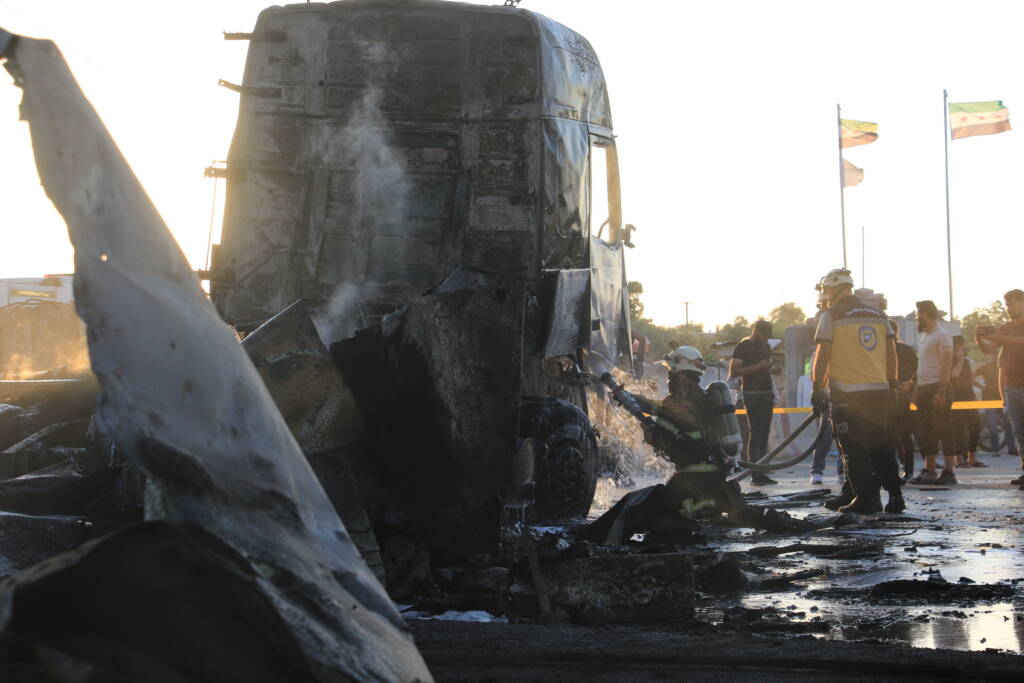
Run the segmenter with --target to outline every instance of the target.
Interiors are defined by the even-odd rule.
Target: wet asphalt
[[[873,558],[842,561],[809,558],[798,554],[784,555],[769,564],[768,570],[781,573],[822,567],[827,572],[786,592],[751,592],[734,599],[706,604],[705,618],[714,621],[717,613],[732,606],[768,610],[791,621],[825,623],[819,636],[847,640],[880,639],[939,649],[1024,651],[1024,544],[1021,533],[1024,520],[1024,492],[1007,482],[1020,474],[1020,461],[1016,456],[981,454],[988,468],[956,468],[957,485],[948,487],[904,487],[907,509],[901,516],[877,515],[865,528],[837,529],[813,534],[813,539],[798,539],[737,529],[711,542],[724,550],[735,551],[759,545],[783,545],[799,540],[819,542],[827,538],[883,542],[884,552]],[[998,583],[1019,586],[1013,599],[1001,601],[961,601],[954,603],[877,603],[860,597],[847,599],[823,598],[821,588],[857,589],[896,579],[940,580],[969,585]],[[779,484],[759,487],[745,486],[745,490],[779,494],[817,488],[810,484],[809,462],[805,462],[772,475]],[[829,514],[820,503],[786,510],[799,517]],[[838,492],[833,455],[828,462],[824,487]]]

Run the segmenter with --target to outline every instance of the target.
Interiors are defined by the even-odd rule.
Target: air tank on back
[[[714,442],[729,456],[736,456],[739,452],[742,439],[740,428],[730,390],[726,382],[722,381],[714,381],[707,388],[707,417],[708,437]]]

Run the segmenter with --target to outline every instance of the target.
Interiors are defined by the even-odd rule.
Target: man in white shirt
[[[917,430],[918,442],[926,465],[919,475],[908,482],[917,485],[955,485],[955,452],[951,430],[949,381],[953,357],[953,337],[939,325],[938,309],[932,300],[917,301],[917,314],[918,328],[923,334],[919,341],[917,383],[914,402],[917,407]],[[943,449],[943,470],[941,475],[937,474],[936,463],[940,441]]]

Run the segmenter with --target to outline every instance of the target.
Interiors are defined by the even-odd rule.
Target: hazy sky
[[[942,88],[948,88],[951,101],[1005,100],[1013,123],[1024,127],[1024,41],[1020,41],[1020,3],[991,0],[980,5],[949,2],[689,2],[681,0],[523,0],[520,6],[550,16],[587,36],[598,52],[608,80],[622,171],[624,219],[639,226],[628,274],[644,284],[647,313],[662,324],[682,322],[682,300],[691,300],[690,317],[711,327],[741,315],[753,318],[790,299],[813,310],[813,285],[823,272],[842,264],[836,140],[835,104],[842,103],[844,117],[879,122],[878,142],[847,150],[846,158],[865,170],[865,182],[846,192],[849,264],[861,286],[860,227],[866,230],[866,285],[888,295],[891,314],[908,312],[918,298],[932,298],[947,308]],[[250,31],[265,0],[142,2],[135,0],[0,0],[0,26],[12,31],[54,39],[193,264],[204,265],[214,183],[201,173],[212,160],[225,158],[237,113],[238,95],[217,86],[218,77],[240,83],[247,43],[223,41],[221,31]],[[1024,283],[1019,268],[1024,207],[1024,142],[1019,131],[949,143],[955,310],[959,316]],[[71,253],[63,223],[39,187],[25,124],[16,121],[20,92],[0,73],[0,223],[4,240],[0,255],[0,278],[70,271]]]

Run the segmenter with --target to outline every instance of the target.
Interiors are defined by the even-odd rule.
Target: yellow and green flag
[[[1000,133],[1011,129],[1008,109],[1004,106],[1002,101],[990,101],[986,102],[976,102],[948,103],[949,110],[951,134],[951,139],[957,139],[980,135],[987,135]]]
[[[857,167],[847,160],[843,158],[842,163],[843,167],[842,184],[843,187],[852,187],[861,183],[863,179],[864,175],[863,169]]]
[[[878,124],[873,122],[869,122],[844,119],[840,119],[840,133],[841,147],[845,148],[872,143],[878,139]]]

